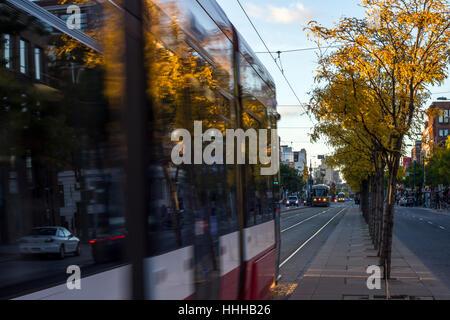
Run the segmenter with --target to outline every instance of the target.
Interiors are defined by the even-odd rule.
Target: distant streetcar
[[[330,206],[330,197],[329,199],[330,188],[326,185],[316,185],[312,187],[312,204],[314,207],[321,206],[326,206],[326,207]]]

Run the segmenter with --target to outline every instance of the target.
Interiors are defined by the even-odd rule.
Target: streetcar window
[[[243,98],[239,109],[234,90],[232,26],[215,1],[143,1],[144,30],[142,43],[130,48],[126,25],[127,15],[113,2],[103,1],[81,2],[81,30],[65,28],[67,4],[46,0],[22,1],[20,9],[9,2],[1,4],[0,21],[5,14],[14,16],[14,23],[3,38],[2,57],[7,62],[0,65],[1,88],[2,136],[0,144],[0,245],[12,252],[0,267],[0,274],[8,274],[8,279],[0,278],[0,298],[18,297],[56,283],[65,284],[67,266],[80,263],[83,277],[110,272],[120,272],[121,291],[105,293],[99,285],[99,298],[129,298],[131,290],[130,263],[141,262],[146,266],[136,278],[156,277],[159,286],[173,286],[172,281],[180,281],[183,286],[192,288],[196,298],[220,298],[221,275],[229,265],[240,268],[240,218],[244,219],[243,229],[273,220],[276,200],[273,177],[260,175],[260,167],[246,164],[238,175],[237,166],[229,164],[174,164],[171,151],[177,142],[171,140],[171,133],[178,128],[185,128],[194,138],[194,121],[202,120],[202,131],[217,129],[225,136],[227,129],[274,128],[276,123],[269,119],[267,101],[275,101],[269,77],[258,64],[257,58],[252,62],[249,49],[241,50]],[[62,261],[52,259],[25,261],[19,256],[40,248],[28,248],[24,235],[71,234],[80,241],[78,246],[61,247],[74,256]],[[143,53],[142,62],[130,73],[130,64],[139,60],[125,59],[134,49]],[[127,102],[135,89],[142,95],[139,111]],[[189,298],[174,290],[162,292],[181,299]],[[69,290],[57,293],[56,299],[74,295]],[[140,144],[130,138],[140,128]],[[136,162],[144,169],[133,173]],[[163,294],[148,290],[153,295]],[[144,70],[141,78],[135,76]],[[142,189],[135,180],[143,183]]]
[[[323,197],[328,195],[328,190],[326,189],[313,189],[313,196],[318,197]]]
[[[244,187],[245,185],[246,203],[245,201],[246,227],[250,227],[270,220],[273,216],[273,177],[260,175],[260,171],[255,165],[246,165],[245,168],[246,173]],[[245,93],[242,98],[242,124],[245,130],[266,128],[271,124],[267,113],[267,107],[255,96],[255,92],[259,92],[265,88],[265,83],[256,72],[253,65],[250,64],[242,53],[240,57],[241,80]],[[248,145],[247,146],[246,154],[249,154]]]
[[[118,36],[118,28],[111,25],[116,18],[113,11],[105,21],[105,32],[99,27],[93,29],[88,41],[80,41],[80,33],[68,34],[47,24],[57,16],[41,16],[42,8],[52,15],[65,10],[65,6],[45,1],[24,1],[23,5],[27,10],[20,9],[9,2],[1,4],[0,17],[2,21],[14,21],[8,28],[7,47],[3,46],[2,58],[8,58],[8,63],[0,66],[1,87],[2,133],[4,138],[0,143],[0,185],[7,187],[0,190],[0,246],[7,249],[8,260],[0,265],[0,274],[8,274],[8,281],[0,280],[0,298],[17,297],[33,289],[32,284],[37,282],[42,286],[60,281],[64,283],[67,266],[81,260],[59,262],[54,259],[26,262],[19,257],[26,252],[20,239],[27,235],[56,235],[58,227],[68,227],[81,242],[84,276],[123,264],[126,260],[122,246],[107,240],[98,246],[89,245],[89,239],[109,239],[119,227],[116,222],[121,218],[123,228],[125,213],[125,191],[124,164],[126,159],[124,131],[121,125],[120,103],[122,95],[117,84],[123,76],[120,70],[105,62],[105,55],[85,44],[97,44],[102,41],[102,36],[108,33],[109,41]],[[99,23],[102,18],[103,6],[94,2],[83,10],[99,12]],[[115,41],[114,50],[120,50],[120,41]],[[17,65],[10,63],[10,57],[16,57]],[[45,264],[43,269],[35,269],[38,263]],[[66,252],[71,253],[75,249],[67,245]],[[122,62],[108,58],[108,63]],[[23,81],[23,75],[28,76],[27,81]],[[53,228],[36,228],[46,226]]]

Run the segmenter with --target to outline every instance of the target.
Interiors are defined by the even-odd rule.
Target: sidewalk
[[[358,208],[350,208],[343,212],[344,216],[339,223],[311,264],[309,268],[299,282],[289,299],[294,300],[361,300],[386,299],[386,290],[385,281],[381,278],[381,289],[369,290],[366,283],[369,276],[366,272],[367,267],[379,263],[369,235],[368,228]],[[388,290],[391,299],[412,300],[450,300],[450,290],[443,286],[430,272],[398,239],[394,238],[393,242],[391,279],[388,283]]]

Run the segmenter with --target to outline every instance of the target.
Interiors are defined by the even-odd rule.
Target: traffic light
[[[307,181],[308,177],[308,168],[305,166],[303,173],[303,181]]]

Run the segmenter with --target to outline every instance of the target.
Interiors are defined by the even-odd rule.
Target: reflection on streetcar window
[[[146,234],[139,244],[147,250],[143,258],[144,270],[139,276],[144,283],[146,298],[157,299],[205,298],[209,299],[266,298],[275,275],[275,217],[277,194],[273,177],[260,176],[260,165],[212,164],[174,165],[170,156],[175,143],[170,138],[172,132],[179,128],[187,129],[194,138],[194,121],[202,121],[202,131],[217,129],[226,137],[226,129],[276,129],[277,114],[273,80],[214,0],[143,1],[143,55],[149,116],[146,120],[148,133],[146,171],[142,173],[149,185],[145,193],[146,212],[127,212],[130,194],[136,190],[128,178],[127,114],[130,106],[124,104],[128,93],[127,53],[124,10],[111,2],[54,0],[29,1],[29,7],[19,9],[10,1],[0,4],[0,17],[9,25],[8,34],[2,35],[3,60],[0,69],[0,298],[18,297],[33,298],[44,296],[58,299],[75,298],[86,299],[131,298],[131,263],[139,251],[130,229],[130,217],[142,215]],[[67,265],[82,265],[82,277],[91,276],[82,293],[61,291],[53,296],[52,288],[65,283]],[[72,2],[80,7],[81,25],[79,31],[65,28],[66,8]],[[260,276],[247,279],[240,278],[240,267],[261,260]],[[114,292],[101,292],[102,278],[113,279]],[[260,282],[260,292],[238,292],[251,286],[254,279]],[[258,234],[256,244],[246,243],[246,234]],[[52,15],[43,17],[40,12],[42,8]]]
[[[0,119],[1,123],[0,156],[0,252],[0,291],[3,297],[12,297],[33,289],[32,283],[39,286],[55,284],[65,281],[67,265],[84,265],[83,273],[99,272],[93,267],[109,268],[125,260],[121,248],[114,248],[122,239],[113,238],[125,234],[123,156],[120,149],[121,130],[118,125],[119,120],[113,109],[115,103],[108,100],[107,86],[112,74],[108,74],[100,54],[57,29],[53,28],[32,12],[19,9],[10,2],[0,4],[0,18],[8,24],[8,34],[3,36],[4,58],[8,60],[4,68],[0,68]],[[39,6],[54,14],[66,7],[56,1],[34,1],[34,7]],[[98,12],[100,8],[92,2],[85,10]],[[71,231],[56,234],[55,227],[63,227]],[[89,242],[104,239],[101,246]],[[63,262],[59,262],[61,250],[65,256]]]

